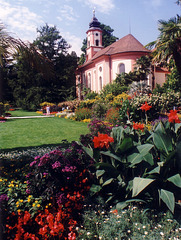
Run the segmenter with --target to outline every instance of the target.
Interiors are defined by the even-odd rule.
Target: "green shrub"
[[[122,126],[112,129],[112,136],[114,139],[114,143],[111,143],[109,150],[94,148],[92,154],[95,158],[97,172],[95,173],[99,181],[99,185],[92,186],[91,190],[94,194],[99,192],[106,198],[108,202],[115,204],[117,203],[120,207],[126,206],[130,201],[142,201],[150,207],[153,208],[163,208],[167,207],[171,212],[174,212],[175,207],[179,206],[179,201],[181,198],[181,175],[180,177],[181,169],[181,123],[174,124],[167,121],[165,122],[159,122],[152,131],[140,132],[131,127],[123,128]],[[99,141],[99,136],[94,140]],[[90,155],[90,151],[86,152]]]
[[[76,109],[75,112],[75,120],[80,121],[82,120],[91,118],[92,114],[92,113],[91,109],[87,108],[79,108],[81,109]]]

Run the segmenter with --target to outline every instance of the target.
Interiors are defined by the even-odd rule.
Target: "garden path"
[[[33,118],[42,118],[49,117],[53,117],[56,115],[44,115],[42,116],[30,116],[16,117],[6,117],[6,119],[20,119]]]

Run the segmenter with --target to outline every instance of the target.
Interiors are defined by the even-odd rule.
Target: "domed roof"
[[[93,18],[92,18],[90,23],[89,24],[89,28],[100,28],[100,23],[96,17],[95,16],[95,10],[93,10]]]

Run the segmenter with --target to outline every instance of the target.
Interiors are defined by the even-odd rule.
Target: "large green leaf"
[[[172,144],[172,140],[171,138],[168,134],[167,135],[163,126],[164,125],[160,123],[155,130],[152,135],[154,143],[157,149],[166,153],[166,154],[170,153],[168,152],[173,150]]]
[[[180,187],[181,189],[181,176],[178,174],[177,174],[173,176],[167,179],[167,180],[171,182],[178,187]]]
[[[99,152],[104,155],[108,156],[115,159],[116,160],[120,161],[121,163],[121,158],[114,154],[109,151],[104,152],[104,151]]]
[[[181,123],[176,123],[175,126],[175,132],[176,134],[181,127]]]
[[[100,185],[97,185],[93,184],[90,189],[91,192],[95,194],[95,193],[99,192],[102,188]]]
[[[160,172],[160,166],[158,166],[152,170],[146,174],[159,174]]]
[[[102,176],[105,172],[105,170],[97,170],[96,172],[96,176],[97,178]]]
[[[139,146],[138,146],[134,149],[136,149],[136,152],[133,153],[128,156],[128,162],[132,163],[131,164],[130,167],[132,167],[137,164],[146,159],[145,158],[145,157],[149,152],[154,145],[150,144],[144,144]]]
[[[114,179],[115,178],[112,178],[108,179],[108,180],[104,182],[102,186],[105,186],[110,184]]]
[[[156,180],[152,179],[144,178],[139,177],[135,177],[133,180],[133,188],[132,197],[135,197],[136,196],[141,192],[149,185],[154,181]]]
[[[116,151],[116,152],[123,153],[129,150],[133,145],[133,141],[131,137],[125,137],[120,145],[117,146]]]
[[[169,191],[162,189],[161,188],[160,195],[160,199],[165,203],[172,213],[174,213],[175,203],[175,198],[173,193]]]

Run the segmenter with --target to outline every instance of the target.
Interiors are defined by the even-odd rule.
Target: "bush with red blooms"
[[[143,104],[140,108],[141,110],[146,112],[152,108],[153,107],[147,104],[149,103],[145,102],[145,104]]]
[[[93,140],[94,144],[94,148],[102,148],[106,147],[104,148],[108,149],[111,142],[114,142],[114,139],[106,134],[102,134],[98,133],[98,137],[95,136]]]
[[[168,121],[172,123],[180,123],[179,116],[178,118],[177,112],[179,111],[175,110],[170,110],[170,112],[168,116]]]
[[[133,127],[135,130],[139,130],[144,131],[145,125],[141,123],[137,123],[133,122]]]
[[[19,211],[18,214],[10,213],[6,221],[5,239],[13,239],[17,240],[26,239],[33,239],[37,240],[48,239],[67,239],[71,240],[76,239],[76,235],[75,226],[78,219],[80,218],[79,213],[83,206],[85,198],[89,191],[92,181],[92,176],[89,169],[92,165],[92,159],[86,155],[81,146],[74,142],[66,149],[60,148],[46,154],[41,157],[39,156],[35,157],[34,161],[30,163],[30,171],[27,175],[27,198],[30,194],[35,198],[41,198],[42,201],[41,206],[41,210],[36,210],[30,215],[31,209],[26,209],[23,211]]]

